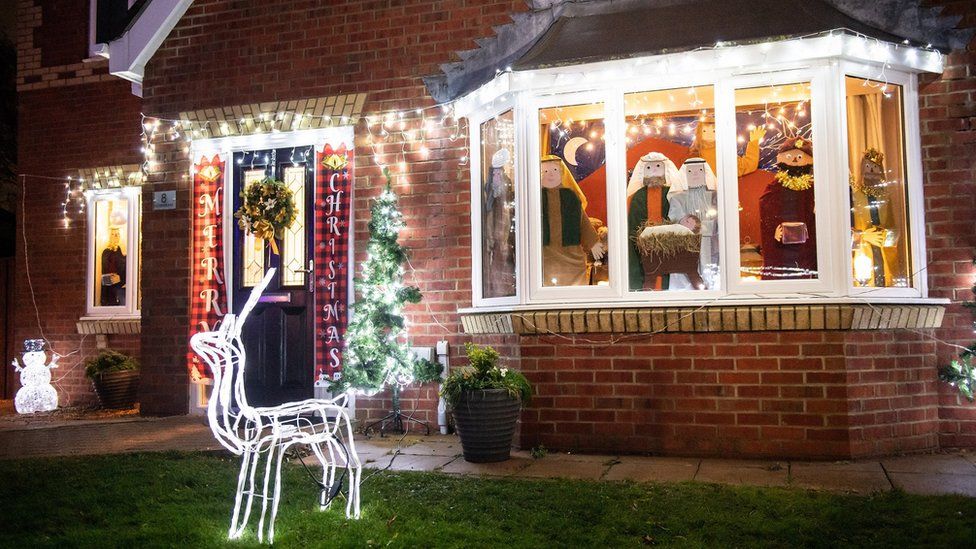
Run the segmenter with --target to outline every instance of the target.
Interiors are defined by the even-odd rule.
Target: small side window
[[[89,217],[88,232],[88,315],[115,315],[134,316],[138,314],[139,291],[138,274],[140,227],[140,190],[136,186],[118,189],[89,191],[87,196]]]

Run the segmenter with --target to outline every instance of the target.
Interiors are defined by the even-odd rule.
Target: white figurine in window
[[[636,242],[634,238],[637,232],[649,222],[660,223],[669,217],[667,195],[668,188],[682,177],[678,169],[670,159],[660,152],[650,152],[641,157],[635,166],[629,181],[627,191],[628,232],[629,256],[628,263],[629,285],[631,290],[667,289],[668,276],[659,276],[652,280],[648,280],[642,266]]]
[[[101,288],[99,306],[114,306],[125,305],[126,261],[126,257],[121,247],[121,238],[119,226],[112,226],[109,230],[109,240],[101,254]]]
[[[603,259],[605,252],[597,234],[585,212],[586,199],[568,168],[558,156],[550,155],[542,158],[540,166],[543,263],[543,284],[549,286],[588,285],[589,279],[585,250],[590,252],[597,262]]]
[[[717,184],[715,175],[711,168],[703,158],[693,157],[687,159],[680,168],[681,177],[673,183],[667,196],[669,201],[668,218],[679,221],[687,216],[695,216],[700,222],[701,244],[699,267],[699,273],[704,276],[706,269],[714,269],[718,264],[718,227],[716,190]],[[697,289],[685,274],[671,274],[669,285],[669,289]],[[702,276],[706,281],[710,277]]]
[[[511,163],[511,152],[507,149],[501,148],[492,157],[486,180],[483,184],[484,223],[483,227],[484,243],[484,274],[486,282],[485,297],[498,297],[514,295],[515,287],[515,271],[513,209],[513,185],[511,179],[505,170]]]

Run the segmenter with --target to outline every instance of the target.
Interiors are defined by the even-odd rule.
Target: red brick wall
[[[523,337],[521,341],[521,366],[535,386],[535,397],[523,415],[521,445],[582,451],[663,453],[687,455],[782,456],[809,458],[845,458],[933,448],[937,446],[937,403],[931,344],[905,334],[826,331],[722,334],[666,334],[633,336]]]
[[[935,381],[936,364],[956,351],[930,338],[967,345],[973,338],[970,315],[955,304],[947,313],[945,328],[931,334],[838,332],[662,335],[626,338],[608,347],[609,337],[587,337],[596,343],[552,337],[478,338],[500,346],[510,362],[519,362],[536,385],[537,395],[525,413],[520,445],[586,450],[821,457],[861,456],[950,445],[976,445],[976,410]],[[170,117],[183,110],[358,92],[370,93],[365,111],[411,110],[432,104],[420,79],[491,31],[490,26],[508,22],[507,14],[526,9],[520,0],[488,2],[438,1],[298,3],[279,0],[248,4],[197,0],[148,65],[144,85],[146,113]],[[450,141],[446,129],[432,144],[428,161],[410,160],[406,176],[396,179],[408,225],[402,240],[413,252],[407,282],[420,285],[426,301],[409,310],[409,331],[414,345],[432,345],[441,338],[450,341],[452,365],[463,363],[457,308],[470,306],[470,202],[464,140]],[[933,298],[969,299],[973,278],[976,103],[973,48],[948,56],[946,74],[920,83],[929,262],[927,273]],[[185,353],[189,287],[189,163],[178,144],[159,144],[165,158],[144,191],[143,333],[139,342],[144,363],[143,410],[155,414],[183,413],[187,405]],[[121,81],[23,93],[22,171],[62,177],[67,169],[136,161],[140,102]],[[47,337],[69,349],[77,345],[72,306],[81,307],[84,231],[57,229],[60,183],[38,181],[27,194],[31,265],[46,265],[50,273],[36,288],[43,316]],[[378,192],[382,180],[361,124],[357,128],[356,241],[365,242],[369,199]],[[435,422],[435,390],[428,386],[405,393],[403,408]],[[33,334],[22,273],[18,279],[18,338]],[[148,206],[152,190],[178,190],[177,210],[155,213]],[[376,419],[389,409],[388,399],[360,399],[361,418]],[[970,11],[965,25],[973,24],[971,3],[955,1],[949,9]],[[32,35],[56,28],[45,24]]]
[[[976,257],[976,159],[976,38],[966,50],[953,51],[945,59],[945,71],[939,78],[928,76],[920,78],[920,108],[923,169],[925,173],[925,211],[927,226],[928,273],[931,296],[951,299],[954,303],[947,311],[943,327],[936,335],[944,342],[964,346],[972,345],[976,339],[973,329],[973,315],[958,303],[975,299],[972,290],[976,277],[973,261]],[[963,400],[954,389],[939,383],[940,442],[945,446],[976,447],[976,405]],[[943,0],[932,4],[945,6],[945,14],[963,16],[958,27],[976,29],[976,4],[963,0]],[[959,354],[959,348],[943,343],[937,345],[938,363],[944,364]]]
[[[89,12],[89,0],[47,0],[39,4],[42,8],[42,25],[34,31],[34,42],[36,47],[41,49],[41,58],[43,66],[53,66],[77,63],[88,56]]]
[[[22,212],[18,211],[18,234],[15,278],[14,349],[20,351],[22,339],[45,336],[59,354],[71,353],[54,373],[62,404],[84,404],[93,400],[89,382],[84,378],[82,361],[96,352],[94,336],[83,337],[77,334],[76,323],[85,313],[87,254],[86,216],[72,209],[66,228],[61,205],[65,198],[64,178],[82,168],[139,162],[139,98],[132,95],[127,82],[110,81],[21,92],[19,98],[20,123],[18,137],[20,173],[28,174]],[[109,335],[109,346],[136,356],[140,354],[139,337]],[[28,269],[25,260],[29,260],[29,270],[40,319],[38,324],[27,278]]]
[[[364,111],[411,110],[432,105],[420,77],[437,72],[439,64],[451,59],[454,51],[475,48],[474,38],[490,35],[490,27],[510,21],[506,14],[525,9],[525,3],[516,0],[493,2],[359,1],[301,4],[280,0],[240,7],[231,2],[195,1],[147,67],[143,88],[147,112],[168,117],[181,111],[209,107],[357,92],[370,94]],[[437,340],[448,339],[456,363],[463,337],[456,309],[470,305],[470,242],[468,172],[458,159],[466,154],[464,139],[450,141],[448,129],[432,142],[429,161],[410,161],[408,176],[396,180],[408,227],[401,240],[412,252],[407,282],[419,285],[425,296],[424,303],[408,311],[411,344],[432,347]],[[189,170],[185,159],[177,157],[150,180],[152,190],[178,189],[177,210],[160,215],[146,210],[144,267],[145,321],[142,342],[144,356],[153,371],[153,403],[145,407],[156,413],[171,413],[185,406],[185,395],[175,395],[172,388],[187,383],[177,358],[185,343],[189,268],[186,244],[189,214],[184,174]],[[367,242],[368,200],[379,192],[383,182],[361,124],[357,128],[357,158],[355,190],[356,242]],[[417,415],[436,423],[436,388],[409,389],[402,398],[405,411],[417,407]],[[364,418],[380,417],[390,407],[389,399],[359,399]],[[148,297],[165,288],[166,298]],[[365,258],[362,245],[356,260]],[[157,216],[167,228],[157,226]]]

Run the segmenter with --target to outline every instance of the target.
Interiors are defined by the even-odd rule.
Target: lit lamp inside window
[[[874,277],[874,266],[872,258],[861,250],[858,250],[855,254],[853,260],[853,266],[854,276],[857,282],[861,284],[865,284]]]

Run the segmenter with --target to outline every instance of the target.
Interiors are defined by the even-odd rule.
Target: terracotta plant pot
[[[137,370],[123,370],[121,371],[103,372],[93,378],[95,390],[103,408],[122,409],[133,407],[136,401],[141,373]]]
[[[521,406],[519,398],[511,396],[506,389],[481,390],[465,391],[453,411],[458,433],[460,437],[465,461],[477,463],[499,462],[509,459],[514,434]]]

